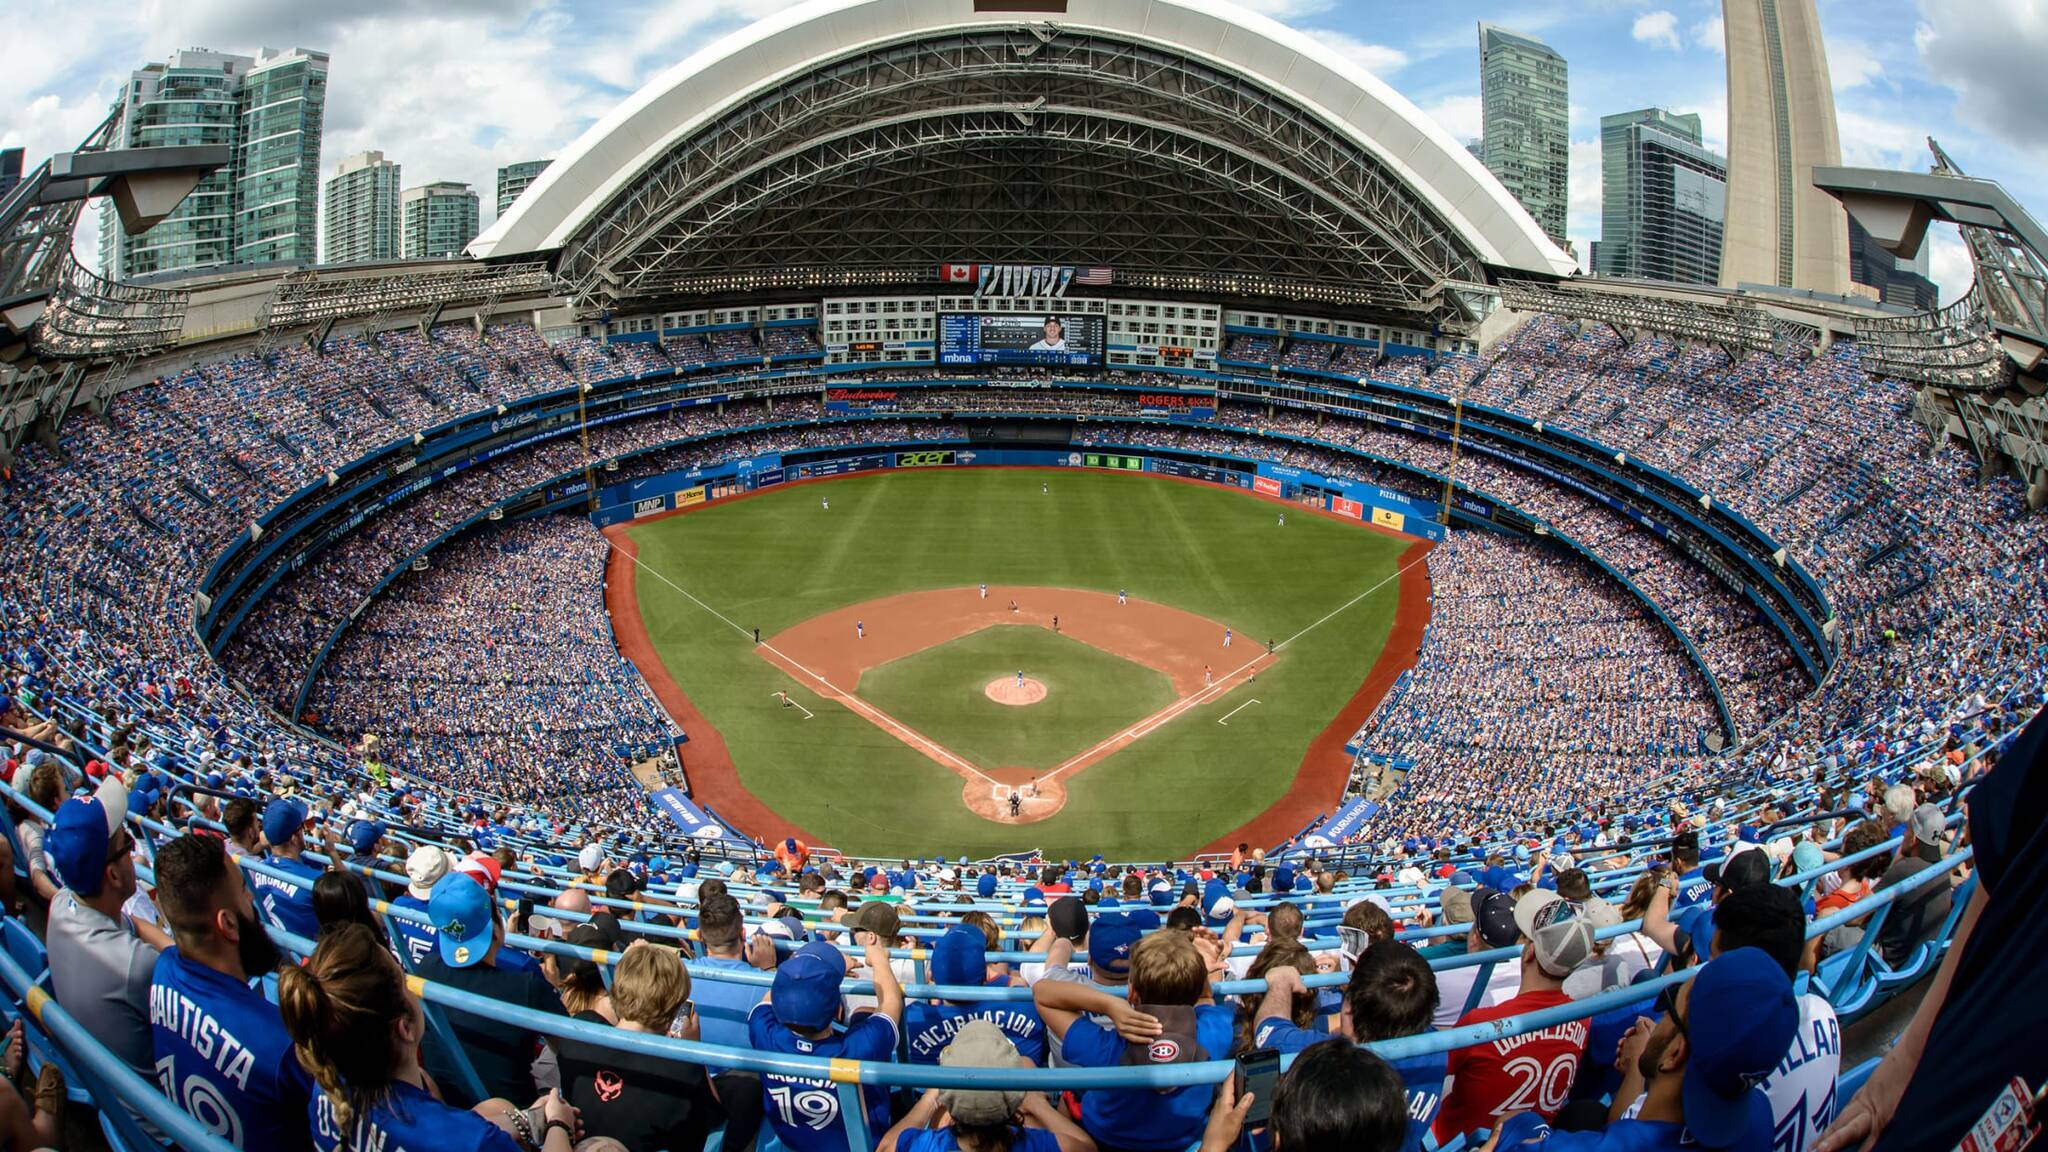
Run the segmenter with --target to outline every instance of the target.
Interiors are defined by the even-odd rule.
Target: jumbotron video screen
[[[1098,365],[1103,362],[1105,322],[1101,316],[1056,314],[982,315],[961,313],[939,316],[939,362],[944,365],[1038,365],[1079,366]]]

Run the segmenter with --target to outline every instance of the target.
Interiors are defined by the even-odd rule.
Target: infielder
[[[1118,602],[1120,606],[1125,605],[1127,600],[1127,590],[1120,588],[1118,595]]]
[[[857,620],[856,625],[856,629],[857,639],[864,639],[864,621]]]
[[[986,583],[982,582],[979,587],[980,593],[980,598],[984,600],[988,598],[988,587]]]
[[[1231,647],[1233,635],[1231,629],[1226,628],[1223,637],[1223,647],[1227,649]]]
[[[1204,673],[1204,678],[1205,688],[1213,687],[1213,679],[1210,667],[1205,664]]]
[[[1051,617],[1051,625],[1052,629],[1055,633],[1059,633],[1059,619],[1057,615]]]
[[[1024,675],[1019,669],[1016,673],[1016,685],[1020,690],[1024,687],[1025,681]]]

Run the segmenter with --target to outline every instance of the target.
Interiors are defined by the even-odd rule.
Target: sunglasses
[[[1678,1005],[1678,996],[1683,984],[1670,984],[1661,989],[1656,1000],[1656,1006],[1659,1011],[1670,1017],[1680,1034],[1689,1038],[1689,1032],[1686,1020]]]

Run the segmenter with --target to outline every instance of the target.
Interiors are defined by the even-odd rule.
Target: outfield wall
[[[1441,505],[1348,478],[1322,475],[1268,462],[1245,461],[1246,469],[1218,467],[1128,450],[1066,449],[996,449],[973,447],[962,441],[932,443],[914,450],[864,451],[818,460],[786,464],[781,454],[768,454],[606,486],[600,490],[592,521],[601,527],[680,510],[791,482],[891,469],[995,466],[1073,468],[1147,473],[1194,480],[1296,502],[1435,543],[1445,539]]]

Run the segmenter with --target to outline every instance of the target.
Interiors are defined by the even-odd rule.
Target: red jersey
[[[1497,1128],[1504,1117],[1533,1110],[1549,1122],[1565,1104],[1588,1043],[1588,1022],[1582,1018],[1526,1034],[1451,1051],[1448,1062],[1449,1088],[1432,1130],[1439,1143],[1480,1128]],[[1498,1005],[1472,1010],[1458,1021],[1459,1026],[1492,1021],[1569,1003],[1570,999],[1561,989],[1524,992]]]

